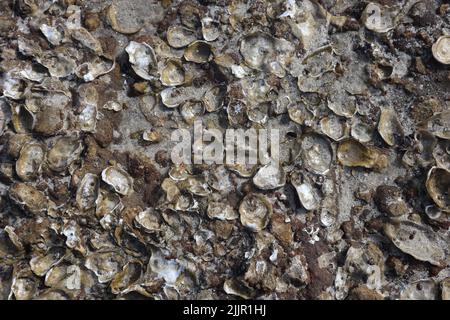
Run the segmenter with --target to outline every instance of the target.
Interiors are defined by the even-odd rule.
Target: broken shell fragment
[[[421,261],[425,261],[437,266],[445,267],[449,264],[448,257],[448,250],[449,246],[448,239],[443,238],[435,232],[430,227],[407,221],[396,223],[389,223],[384,226],[384,230],[389,239],[402,251]]]
[[[120,168],[116,166],[112,166],[105,168],[102,172],[101,176],[103,181],[112,187],[115,191],[121,195],[128,195],[132,191],[133,185],[133,181],[127,172]]]
[[[443,64],[450,64],[450,35],[445,35],[447,36],[442,36],[433,44],[432,48],[432,52],[435,59],[439,62]]]
[[[175,86],[183,84],[185,80],[185,73],[184,69],[182,65],[179,61],[175,60],[172,59],[167,62],[161,73],[160,79],[163,85],[168,86]]]
[[[340,163],[345,166],[352,167],[362,167],[370,169],[378,170],[382,170],[388,166],[388,160],[387,155],[380,150],[374,147],[366,146],[355,140],[351,139],[347,139],[339,144],[337,151],[337,158]]]
[[[400,142],[403,135],[403,129],[395,114],[395,112],[391,109],[382,109],[378,125],[378,131],[381,136],[386,143],[390,146],[398,145]]]
[[[259,232],[264,229],[267,225],[269,221],[272,214],[272,205],[268,199],[262,194],[251,193],[245,196],[241,203],[239,207],[240,219],[241,223],[246,227],[255,232]]]
[[[184,54],[185,59],[188,61],[196,63],[205,63],[209,61],[213,58],[212,50],[210,44],[204,41],[196,41],[192,43],[185,49]]]
[[[445,169],[434,167],[433,166],[428,173],[426,182],[426,186],[428,193],[433,200],[439,207],[445,211],[450,211],[450,172]]]

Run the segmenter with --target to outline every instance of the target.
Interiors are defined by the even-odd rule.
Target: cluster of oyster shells
[[[113,0],[18,0],[1,2],[0,31],[0,299],[440,299],[450,299],[449,215],[450,211],[450,6],[444,0],[355,1],[277,0],[273,1]],[[210,129],[279,129],[280,165],[173,164],[171,133],[176,129],[191,129],[196,119]]]

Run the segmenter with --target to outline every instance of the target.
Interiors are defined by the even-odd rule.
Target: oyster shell
[[[345,120],[339,117],[334,115],[329,116],[321,119],[320,124],[321,129],[324,134],[335,141],[341,140],[348,136],[349,128]]]
[[[286,179],[286,175],[283,169],[280,165],[271,163],[260,168],[253,178],[253,182],[259,189],[266,190],[276,189],[285,185]]]
[[[95,273],[100,283],[105,283],[111,281],[122,269],[125,263],[124,257],[120,252],[114,251],[107,251],[103,252],[98,252],[90,253],[86,258],[85,267]]]
[[[353,117],[357,110],[356,99],[355,97],[345,92],[343,93],[333,94],[328,98],[327,103],[328,108],[334,112],[337,115],[349,118]]]
[[[428,173],[426,182],[426,186],[428,193],[435,203],[442,209],[450,212],[450,172],[445,169],[434,167],[433,166]]]
[[[68,53],[62,52],[45,52],[37,58],[38,62],[48,69],[48,71],[52,77],[63,78],[68,76],[74,73],[76,68],[76,62]]]
[[[37,255],[30,259],[30,264],[31,270],[38,276],[44,276],[50,269],[61,261],[64,257],[65,249],[60,247],[53,247],[48,250],[44,255]]]
[[[389,238],[399,249],[408,254],[421,261],[425,261],[437,266],[445,267],[449,264],[448,257],[449,259],[448,252],[449,244],[448,239],[444,239],[427,226],[417,224],[412,222],[404,221],[405,222],[393,223],[389,223],[384,226],[384,231]]]
[[[80,65],[75,69],[75,74],[86,82],[92,81],[100,76],[104,75],[112,71],[115,67],[115,62],[112,63],[104,59],[96,57],[93,61],[86,62]]]
[[[301,157],[304,163],[305,167],[315,173],[320,174],[324,174],[328,171],[330,166],[333,159],[333,153],[329,141],[325,138],[317,134],[308,134],[303,137],[301,144]]]
[[[235,209],[231,206],[227,204],[221,203],[223,202],[211,202],[208,204],[207,213],[208,217],[212,219],[227,220],[234,220],[238,218],[238,215]]]
[[[450,300],[450,278],[448,277],[442,281],[441,284],[441,290],[442,300]]]
[[[17,159],[15,167],[17,175],[24,181],[30,181],[35,179],[40,170],[45,157],[45,152],[43,147],[39,143],[35,142],[30,142],[23,146],[20,152],[19,158]]]
[[[377,187],[375,197],[375,201],[379,207],[380,211],[385,212],[394,217],[399,216],[406,214],[410,212],[410,210],[405,201],[400,188],[393,186],[382,185],[382,186]]]
[[[157,68],[157,61],[155,53],[152,47],[146,43],[142,43],[131,41],[124,50],[128,53],[129,58],[132,68],[136,73],[137,75],[146,80],[151,80],[155,78],[154,74]]]
[[[185,71],[182,65],[179,61],[171,59],[166,64],[164,68],[162,69],[160,79],[163,85],[168,86],[175,86],[183,84],[185,81]]]
[[[188,61],[196,63],[205,63],[209,61],[213,58],[212,48],[211,48],[210,44],[204,41],[196,41],[192,43],[185,49],[184,54],[184,58]]]
[[[95,201],[96,209],[96,215],[101,218],[107,215],[118,211],[120,212],[123,208],[119,195],[111,191],[105,190],[100,188],[98,191],[98,196]]]
[[[97,54],[101,55],[103,52],[101,44],[89,31],[84,28],[77,28],[75,29],[71,29],[70,32],[71,37],[73,38],[86,47],[90,49]]]
[[[65,136],[57,139],[55,143],[48,151],[46,155],[46,161],[50,169],[56,172],[61,172],[67,169],[72,163],[78,159],[81,154],[83,147],[80,141],[75,137]]]
[[[168,284],[174,284],[181,275],[183,270],[181,266],[177,262],[175,259],[166,259],[160,252],[156,251],[151,253],[152,254],[149,260],[147,272],[151,272],[155,273],[158,277],[162,278]]]
[[[433,44],[432,48],[432,52],[435,59],[439,62],[443,64],[450,64],[450,35],[445,35],[447,36],[442,36]]]
[[[367,124],[358,120],[356,120],[352,123],[351,130],[351,137],[358,141],[362,143],[366,143],[372,140],[374,129],[375,128],[373,128]]]
[[[209,17],[205,17],[201,20],[202,28],[202,33],[204,40],[209,41],[215,41],[220,35],[220,24]]]
[[[148,208],[135,216],[135,221],[138,226],[142,228],[147,232],[155,232],[161,230],[161,219],[159,215],[151,208]]]
[[[6,101],[5,102],[2,98],[0,101],[0,137],[1,137],[6,129],[7,126],[11,119],[11,113],[10,108]]]
[[[213,86],[212,88],[205,92],[204,96],[203,96],[202,100],[205,106],[206,111],[211,112],[213,112],[219,110],[223,105],[227,90],[227,87],[222,85],[217,85],[219,86]]]
[[[130,5],[130,2],[125,0],[113,0],[106,10],[106,18],[113,30],[123,34],[130,34],[137,33],[146,24],[159,23],[164,17],[164,9],[161,2],[157,1],[137,1]]]
[[[436,136],[440,138],[449,140],[450,138],[450,110],[448,110],[440,113],[436,114],[429,119],[426,124],[426,128],[432,133]]]
[[[195,91],[193,90],[188,89],[185,87],[169,87],[160,92],[161,100],[164,105],[169,108],[175,108],[179,106],[181,104],[185,102],[195,98]]]
[[[255,193],[250,194],[246,195],[239,206],[240,220],[243,225],[249,229],[254,232],[259,232],[263,230],[267,225],[271,217],[272,213],[272,205],[268,199],[264,195]]]
[[[380,150],[374,147],[366,146],[355,140],[351,139],[347,139],[339,144],[337,151],[337,158],[340,163],[345,166],[354,167],[362,167],[370,169],[378,170],[382,170],[388,166],[388,160],[387,155]]]
[[[167,33],[167,40],[168,44],[174,48],[182,48],[187,46],[197,40],[197,38],[194,31],[184,27],[180,26],[172,26],[168,28]]]
[[[116,166],[112,166],[105,168],[102,172],[101,176],[103,181],[112,187],[115,191],[121,195],[128,195],[133,189],[133,180],[126,171]]]
[[[125,293],[132,285],[140,280],[143,274],[143,268],[142,264],[138,261],[129,261],[123,268],[123,270],[116,274],[112,280],[110,286],[112,293],[117,294]]]
[[[57,46],[62,42],[64,36],[64,32],[61,26],[50,26],[44,23],[39,28],[42,33],[52,45]]]
[[[250,67],[258,70],[262,68],[266,64],[274,58],[275,48],[274,39],[269,35],[261,32],[257,32],[244,36],[240,45],[240,52],[242,55],[246,64]]]
[[[245,283],[236,279],[229,279],[224,282],[223,288],[226,293],[240,297],[244,299],[251,299],[254,295],[252,289],[248,287]]]
[[[364,23],[365,27],[370,30],[379,33],[384,33],[394,29],[395,25],[395,14],[396,12],[389,7],[376,3],[369,3],[366,7],[363,13],[361,18]]]
[[[180,108],[180,113],[186,123],[191,124],[193,124],[196,119],[201,117],[205,112],[205,108],[203,102],[199,101],[187,101],[187,102],[183,104]]]
[[[395,111],[391,109],[382,109],[378,125],[378,131],[381,136],[386,143],[391,146],[398,145],[400,140],[403,135],[403,129],[395,114]]]
[[[14,278],[13,282],[11,286],[11,293],[9,294],[12,294],[16,300],[30,300],[34,298],[34,297],[37,293],[38,289],[38,285],[36,281],[35,282],[33,278],[23,277],[19,277],[21,278]]]
[[[21,206],[24,210],[32,214],[36,214],[47,211],[48,206],[48,200],[46,196],[40,191],[34,187],[30,185],[23,183],[14,183],[9,190],[9,195],[10,199],[14,201],[17,205]]]
[[[401,292],[400,297],[401,300],[436,300],[438,293],[438,287],[434,280],[430,279],[431,280],[422,280],[415,282],[411,283],[406,289]]]
[[[295,188],[300,201],[304,208],[309,211],[317,209],[320,203],[320,197],[317,191],[311,183],[307,179],[303,179],[303,182],[299,175],[295,173],[291,175],[291,183]]]
[[[76,194],[76,202],[80,210],[85,211],[90,209],[94,207],[98,196],[98,192],[99,180],[96,175],[90,173],[86,173],[83,178],[79,184]]]

